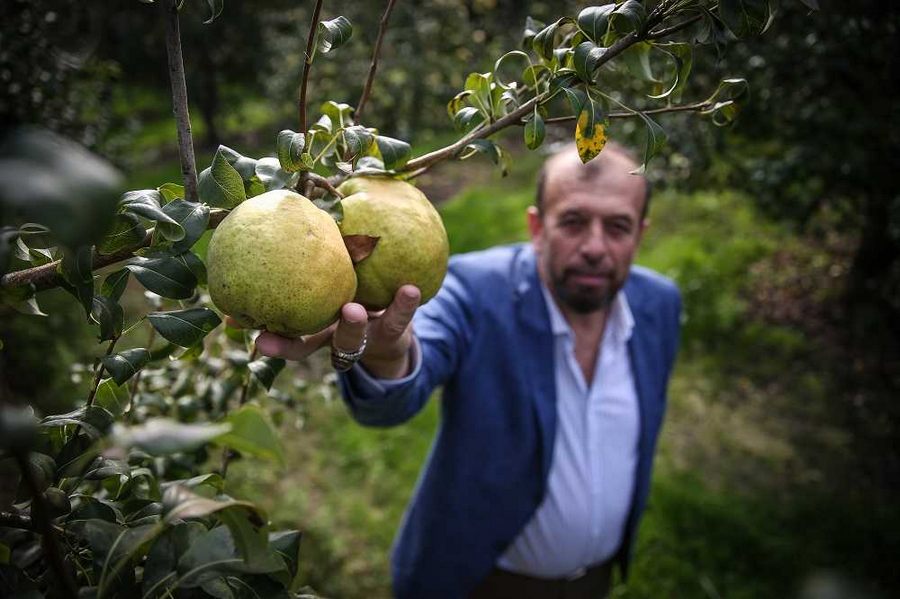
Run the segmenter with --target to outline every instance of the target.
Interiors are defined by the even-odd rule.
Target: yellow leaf
[[[604,123],[599,121],[594,123],[588,132],[588,113],[584,109],[579,115],[576,126],[575,137],[578,154],[583,163],[586,163],[598,155],[604,147],[607,141]]]

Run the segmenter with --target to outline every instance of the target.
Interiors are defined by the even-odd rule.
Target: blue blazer
[[[518,244],[453,257],[441,291],[415,314],[414,327],[421,351],[421,367],[407,383],[373,394],[351,373],[340,378],[343,395],[355,420],[367,426],[392,426],[408,420],[419,411],[437,386],[444,385],[441,424],[395,542],[392,564],[394,592],[399,599],[459,599],[467,596],[490,572],[498,558],[534,514],[544,494],[553,450],[557,416],[552,333],[531,244]],[[680,297],[674,284],[649,270],[634,266],[624,289],[636,322],[629,346],[640,411],[639,459],[633,502],[623,544],[615,559],[625,572],[638,522],[648,497],[653,455],[666,404],[666,388],[678,345]]]

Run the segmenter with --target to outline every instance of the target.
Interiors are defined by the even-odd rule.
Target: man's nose
[[[581,252],[584,257],[589,260],[594,261],[602,259],[607,254],[607,241],[603,230],[602,223],[594,220],[589,227],[583,240],[581,246]]]

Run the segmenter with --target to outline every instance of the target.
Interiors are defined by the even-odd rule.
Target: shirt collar
[[[635,322],[624,290],[620,290],[616,295],[611,305],[606,329],[609,333],[612,341],[618,343],[627,343],[631,337]],[[559,309],[551,293],[541,279],[540,286],[546,303],[552,331],[554,336],[563,335],[571,338],[573,334],[571,328]]]

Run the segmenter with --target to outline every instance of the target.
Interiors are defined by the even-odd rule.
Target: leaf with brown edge
[[[356,264],[369,257],[374,250],[380,238],[366,235],[348,235],[343,237],[344,243],[350,255],[352,262]]]

